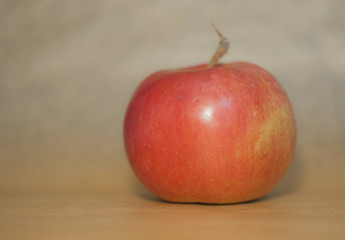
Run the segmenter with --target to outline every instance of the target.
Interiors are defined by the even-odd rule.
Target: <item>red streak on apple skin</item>
[[[163,199],[176,202],[233,203],[252,200],[262,196],[274,188],[287,170],[292,160],[296,141],[296,129],[294,115],[287,95],[276,79],[265,70],[253,64],[242,62],[235,62],[206,69],[206,64],[190,68],[158,72],[145,79],[135,92],[127,110],[124,127],[125,146],[130,163],[135,173],[142,183],[152,192]]]

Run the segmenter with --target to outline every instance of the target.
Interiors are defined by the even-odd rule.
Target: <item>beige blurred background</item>
[[[297,191],[330,191],[344,193],[345,179],[343,172],[345,165],[345,2],[340,0],[278,1],[273,0],[247,1],[202,0],[178,1],[111,1],[61,0],[57,1],[41,0],[0,0],[0,192],[51,191],[78,191],[117,192],[136,183],[125,156],[122,137],[122,127],[125,110],[134,89],[146,76],[159,69],[188,66],[208,62],[217,45],[218,38],[210,26],[211,20],[231,41],[231,50],[221,61],[226,62],[240,60],[249,61],[262,66],[274,74],[285,88],[292,102],[296,114],[298,129],[298,141],[295,159],[288,173],[274,193],[279,194]]]

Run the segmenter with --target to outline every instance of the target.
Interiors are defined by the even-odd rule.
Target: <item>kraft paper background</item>
[[[306,191],[318,189],[325,195],[328,191],[343,192],[345,181],[345,37],[345,2],[340,0],[326,1],[220,1],[193,0],[189,1],[116,1],[102,0],[98,1],[70,0],[50,1],[46,0],[20,1],[0,0],[0,192],[55,191],[115,192],[138,185],[127,162],[122,139],[122,126],[126,107],[135,88],[146,76],[160,69],[182,67],[208,62],[219,42],[209,22],[215,23],[225,36],[231,39],[231,49],[221,62],[228,62],[240,60],[256,63],[271,72],[283,85],[291,100],[295,111],[298,129],[298,140],[294,161],[288,173],[276,190],[276,194],[283,192]]]

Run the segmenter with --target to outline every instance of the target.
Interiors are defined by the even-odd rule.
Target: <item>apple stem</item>
[[[215,25],[212,22],[211,25],[220,38],[219,44],[217,49],[209,63],[207,67],[207,69],[214,67],[217,63],[220,58],[228,51],[230,45],[230,41],[222,35]]]

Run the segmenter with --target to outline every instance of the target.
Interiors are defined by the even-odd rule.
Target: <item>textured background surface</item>
[[[208,62],[219,41],[208,22],[213,21],[226,37],[231,38],[231,50],[221,61],[246,60],[260,65],[275,75],[287,91],[295,110],[298,128],[298,142],[294,163],[283,181],[272,194],[277,196],[311,192],[323,196],[330,194],[344,200],[345,177],[343,173],[345,166],[345,41],[345,2],[340,0],[326,1],[272,1],[204,1],[118,1],[102,0],[98,1],[70,0],[50,1],[46,0],[24,1],[0,0],[0,193],[5,194],[20,192],[64,191],[73,192],[105,192],[121,195],[121,191],[143,191],[131,172],[124,153],[122,137],[122,123],[126,107],[134,89],[146,76],[159,69],[180,67]],[[339,211],[345,211],[342,204]]]
[[[317,177],[316,171],[337,170],[334,164],[344,166],[345,147],[345,24],[345,15],[341,14],[345,6],[341,1],[144,1],[0,1],[0,144],[0,187],[5,188],[67,188],[112,189],[117,175],[128,169],[128,165],[119,165],[126,161],[122,141],[122,122],[128,101],[137,84],[150,74],[160,69],[186,66],[207,62],[216,48],[218,38],[209,25],[210,20],[215,22],[225,35],[232,39],[231,51],[221,60],[226,62],[238,60],[250,61],[260,65],[272,72],[285,87],[295,109],[298,126],[298,144],[294,166],[301,184],[305,181],[314,181],[308,178]]]

